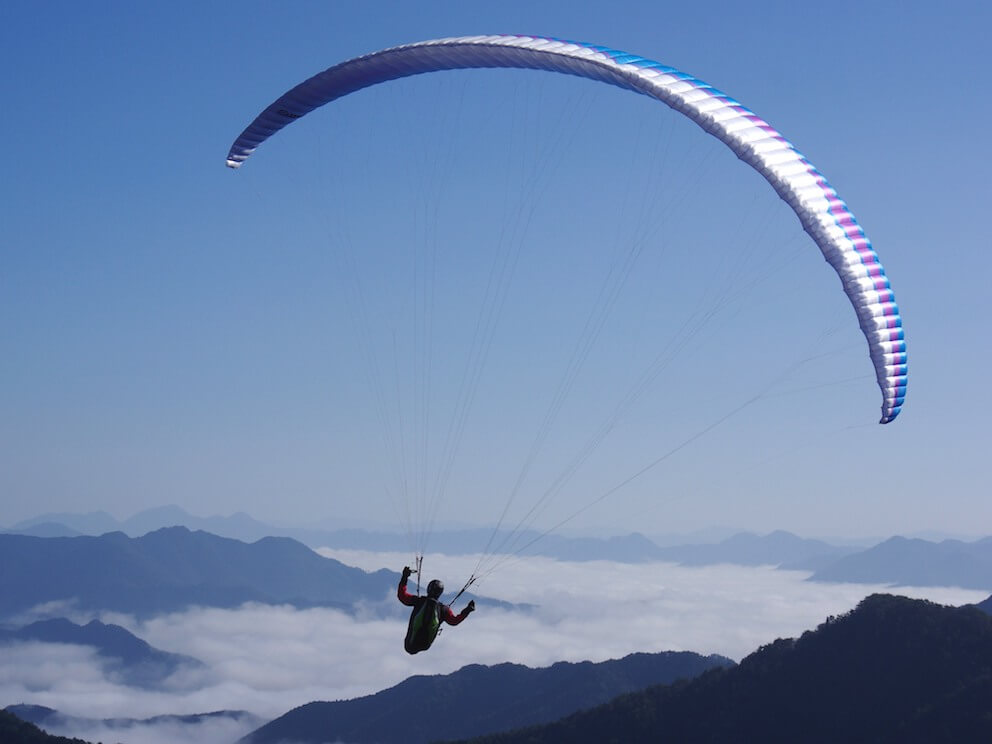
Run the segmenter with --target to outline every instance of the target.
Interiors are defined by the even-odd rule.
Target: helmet
[[[439,580],[435,579],[430,581],[427,587],[427,596],[434,599],[440,598],[444,591],[444,584]]]

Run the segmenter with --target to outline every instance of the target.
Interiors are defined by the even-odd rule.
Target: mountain
[[[773,565],[796,570],[805,570],[839,558],[852,552],[851,548],[835,546],[819,540],[802,538],[786,531],[778,530],[762,536],[746,532],[736,534],[715,544],[681,545],[660,549],[659,557],[663,560],[670,560],[684,565],[699,566],[726,563],[738,565]]]
[[[869,549],[846,556],[818,570],[810,577],[810,581],[869,583],[914,586],[954,586],[992,591],[992,537],[968,543],[957,540],[945,540],[935,543],[920,539],[894,537]]]
[[[509,530],[494,531],[488,527],[457,530],[437,531],[431,536],[437,552],[450,555],[476,554],[491,541],[493,553],[514,553],[519,551],[521,555],[550,557],[559,560],[579,561],[610,560],[621,562],[635,562],[659,560],[659,547],[646,537],[638,533],[607,538],[568,537],[528,530],[513,533]],[[404,536],[393,533],[368,531],[353,528],[320,532],[299,530],[295,531],[301,540],[315,547],[324,547],[380,551],[395,550],[397,544],[402,542]]]
[[[281,536],[294,537],[292,529],[282,530],[255,520],[248,515],[240,512],[229,516],[196,517],[175,505],[168,505],[141,511],[123,521],[118,520],[105,512],[77,513],[50,513],[19,522],[9,529],[0,531],[12,534],[25,534],[39,536],[68,536],[87,535],[96,536],[115,531],[123,532],[132,537],[138,537],[165,527],[183,526],[193,530],[201,530],[222,536],[252,542],[267,536]]]
[[[122,627],[94,620],[85,625],[78,625],[64,618],[54,618],[33,623],[16,630],[0,630],[0,645],[26,641],[39,641],[47,643],[63,643],[92,647],[104,663],[104,672],[126,685],[149,688],[157,686],[181,668],[202,667],[203,663],[192,657],[165,652],[151,646]]]
[[[727,563],[739,565],[773,565],[796,570],[814,570],[856,550],[852,547],[840,547],[818,540],[802,538],[784,531],[777,531],[761,536],[751,533],[738,533],[717,543],[685,544],[662,547],[640,533],[605,538],[569,537],[530,530],[518,533],[502,530],[495,533],[488,527],[457,530],[437,531],[431,539],[438,552],[450,555],[478,553],[482,546],[492,543],[494,553],[519,551],[521,555],[550,557],[557,560],[578,561],[606,560],[628,563],[662,561],[697,566]],[[358,529],[324,530],[291,529],[286,528],[273,533],[289,535],[314,548],[322,547],[376,551],[394,551],[403,540],[403,535]]]
[[[142,511],[121,522],[103,512],[84,514],[48,514],[18,523],[7,533],[45,536],[98,535],[117,530],[134,538],[165,527],[181,526],[244,541],[256,541],[268,536],[290,537],[312,548],[324,547],[389,552],[407,544],[405,536],[395,532],[355,529],[277,527],[261,522],[244,513],[237,513],[227,516],[197,517],[174,504]],[[501,530],[494,535],[489,527],[435,532],[434,541],[439,552],[451,555],[475,554],[492,539],[494,546],[513,538],[506,548],[510,553],[529,543],[535,543],[521,552],[526,555],[542,555],[564,560],[611,560],[630,562],[658,559],[656,544],[640,534],[609,538],[572,538],[555,535],[545,535],[533,530],[516,533]]]
[[[5,710],[0,710],[0,741],[4,744],[89,744],[81,739],[49,735],[34,725]]]
[[[797,639],[778,640],[749,655],[736,667],[710,671],[695,679],[622,696],[605,705],[575,714],[553,724],[474,739],[477,744],[517,744],[666,741],[691,742],[739,741],[758,742],[972,742],[992,740],[992,618],[973,607],[954,608],[890,595],[871,595],[845,616],[833,618]]]
[[[986,613],[992,615],[992,595],[984,600],[972,606],[976,607]]]
[[[25,530],[31,529],[37,525],[45,523],[57,524],[78,533],[96,535],[120,529],[120,524],[115,518],[103,511],[83,513],[47,513],[31,519],[22,521],[14,525],[10,531],[23,534]]]
[[[490,667],[471,664],[449,675],[416,676],[377,694],[348,701],[310,703],[281,716],[241,740],[243,744],[264,744],[291,741],[295,744],[344,741],[354,744],[422,744],[446,736],[471,736],[515,726],[555,720],[574,711],[602,703],[622,693],[697,675],[709,669],[733,665],[732,660],[717,656],[704,657],[687,651],[635,655],[605,662],[561,663],[540,670],[508,663]]]
[[[770,565],[787,570],[814,571],[811,581],[867,583],[992,589],[992,537],[969,543],[951,539],[936,543],[925,540],[894,537],[867,549],[804,538],[781,530],[762,535],[741,531],[719,542],[661,546],[639,533],[607,538],[571,537],[527,531],[512,536],[509,532],[478,528],[436,532],[432,541],[437,552],[452,555],[477,553],[481,546],[492,543],[494,553],[507,552],[575,561],[608,560],[629,563],[652,561],[672,562],[689,566],[723,564],[746,565]],[[143,511],[120,523],[102,511],[79,515],[49,514],[20,523],[10,532],[46,536],[71,535],[111,524],[133,536],[176,524],[242,541],[259,541],[268,536],[288,537],[315,549],[321,547],[375,551],[395,551],[404,541],[402,534],[355,529],[278,528],[262,523],[241,512],[228,516],[194,517],[175,505]]]
[[[0,534],[19,534],[40,537],[73,537],[82,535],[83,533],[68,527],[58,522],[48,521],[37,522],[19,529],[4,530],[0,530]]]
[[[583,538],[546,535],[532,531],[521,533],[513,543],[504,549],[512,553],[522,546],[526,546],[520,553],[524,555],[539,555],[569,561],[610,560],[627,563],[662,561],[694,566],[722,564],[787,566],[795,570],[812,570],[854,552],[856,548],[835,546],[819,540],[802,538],[780,529],[763,536],[745,532],[735,534],[717,543],[685,544],[662,547],[639,533],[607,538]],[[390,550],[398,536],[352,529],[300,536],[309,544],[332,547],[374,550]],[[486,529],[439,532],[434,539],[440,553],[472,553],[488,542],[493,531]],[[503,550],[501,542],[510,532],[498,532],[493,542],[495,553]]]
[[[451,555],[467,555],[479,553],[486,544],[491,544],[493,553],[517,553],[528,556],[542,556],[571,561],[609,560],[629,563],[656,560],[661,560],[658,546],[646,537],[637,533],[609,538],[569,537],[526,530],[514,533],[509,530],[494,531],[489,527],[433,532],[431,542],[436,552]],[[405,542],[405,536],[395,533],[350,528],[337,530],[284,529],[284,532],[315,548],[321,547],[375,551],[394,551]]]
[[[278,536],[299,539],[293,529],[280,529],[256,520],[245,513],[240,512],[227,516],[216,515],[207,517],[195,517],[174,504],[162,507],[144,510],[123,521],[119,529],[132,536],[139,536],[165,527],[176,526],[184,526],[193,530],[202,530],[215,534],[248,542],[253,542],[268,536]]]
[[[493,531],[489,528],[436,530],[432,542],[436,552],[453,555],[478,553],[483,546],[492,543],[494,553],[506,552],[574,561],[607,560],[629,563],[649,561],[668,561],[695,566],[728,563],[742,565],[775,565],[802,570],[814,570],[857,549],[850,547],[839,547],[819,540],[805,539],[781,530],[762,536],[751,533],[736,533],[718,543],[706,542],[662,546],[639,533],[607,538],[571,537],[530,530],[514,533],[508,530]],[[82,534],[98,535],[108,531],[121,531],[133,537],[168,526],[182,526],[244,541],[256,541],[267,536],[289,537],[315,549],[322,547],[387,552],[406,544],[404,535],[393,532],[358,529],[276,527],[259,521],[244,513],[221,516],[197,517],[174,505],[141,511],[121,523],[103,512],[78,515],[49,514],[19,523],[11,532],[57,536],[57,528]],[[45,533],[37,533],[42,522],[52,523]],[[711,533],[699,533],[702,539]]]
[[[265,538],[250,544],[176,526],[133,539],[118,531],[97,537],[43,538],[19,535],[0,535],[0,618],[9,617],[46,602],[69,602],[83,611],[109,610],[144,616],[185,609],[190,606],[236,607],[246,602],[332,607],[350,610],[357,601],[383,601],[398,581],[398,575],[384,569],[371,574],[322,556],[288,538]]]

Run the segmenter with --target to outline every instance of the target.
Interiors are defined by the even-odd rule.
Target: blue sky
[[[705,298],[748,246],[736,283],[755,286],[697,340],[635,405],[569,485],[547,519],[565,517],[672,449],[686,447],[573,523],[578,528],[657,533],[719,524],[830,535],[881,535],[929,530],[978,535],[991,520],[984,370],[992,362],[984,321],[989,272],[987,96],[992,59],[982,32],[992,20],[984,3],[958,3],[724,4],[429,3],[47,4],[7,2],[0,11],[5,101],[0,133],[7,144],[0,188],[0,525],[48,511],[106,510],[121,517],[150,506],[174,502],[197,514],[245,511],[269,520],[396,524],[397,460],[382,443],[384,429],[415,443],[414,407],[433,412],[427,449],[441,440],[461,370],[458,353],[471,329],[488,264],[476,261],[506,224],[520,224],[523,255],[464,434],[442,518],[451,522],[490,523],[523,464],[574,334],[618,245],[648,235],[644,254],[533,471],[534,481],[553,479],[669,335]],[[908,404],[896,423],[874,427],[879,402],[853,316],[827,266],[772,191],[717,143],[650,101],[582,81],[521,73],[451,74],[369,90],[280,134],[236,174],[222,166],[229,144],[254,115],[287,88],[337,61],[395,44],[454,35],[504,32],[549,35],[598,42],[672,64],[728,92],[777,127],[824,172],[864,225],[892,279],[907,329],[911,374]],[[401,250],[428,240],[448,259],[438,301],[430,393],[417,386],[416,371],[385,373],[378,389],[388,416],[380,425],[361,352],[363,332],[385,370],[412,359],[408,308],[399,299],[412,288]],[[375,313],[366,330],[348,320],[357,308],[346,289],[357,276]],[[542,189],[533,221],[521,187]],[[695,440],[758,391],[765,396]],[[435,193],[444,195],[436,217],[424,218]],[[355,258],[354,275],[342,271],[341,256]]]

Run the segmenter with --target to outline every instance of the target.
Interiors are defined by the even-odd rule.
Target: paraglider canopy
[[[228,153],[227,166],[238,169],[260,144],[287,125],[319,107],[351,93],[379,83],[428,72],[474,68],[523,68],[553,71],[591,79],[650,96],[680,112],[727,145],[741,159],[758,171],[791,207],[828,262],[834,268],[855,311],[867,342],[882,400],[880,423],[889,423],[899,415],[907,388],[907,355],[900,314],[888,278],[868,238],[848,208],[820,172],[772,126],[732,98],[695,77],[646,58],[597,45],[533,36],[498,35],[462,37],[427,41],[379,51],[335,65],[296,86],[267,107],[239,136]]]

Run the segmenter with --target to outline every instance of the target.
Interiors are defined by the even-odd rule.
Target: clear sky
[[[977,535],[992,525],[984,374],[992,359],[984,318],[990,291],[988,136],[992,14],[985,3],[590,3],[40,3],[9,0],[0,9],[4,154],[0,190],[0,526],[44,512],[106,510],[119,517],[170,502],[197,514],[243,512],[272,521],[398,525],[393,503],[408,482],[433,480],[439,446],[451,422],[492,256],[521,254],[462,433],[440,519],[454,523],[492,523],[533,452],[519,501],[525,509],[554,481],[680,327],[709,302],[730,302],[631,406],[565,487],[542,525],[568,515],[674,449],[664,462],[572,522],[578,528],[657,533],[724,525],[824,535],[882,535],[930,530]],[[721,146],[655,102],[582,80],[523,72],[455,73],[379,86],[300,121],[265,145],[237,174],[222,165],[230,143],[260,110],[292,85],[338,61],[402,42],[476,33],[530,33],[597,42],[658,60],[711,82],[771,122],[819,167],[855,212],[886,266],[903,313],[910,353],[910,396],[898,421],[877,427],[878,395],[855,319],[826,263],[772,190]],[[644,250],[543,446],[532,445],[574,344],[610,266],[634,243]],[[430,332],[417,335],[412,268],[425,247],[440,256]]]

